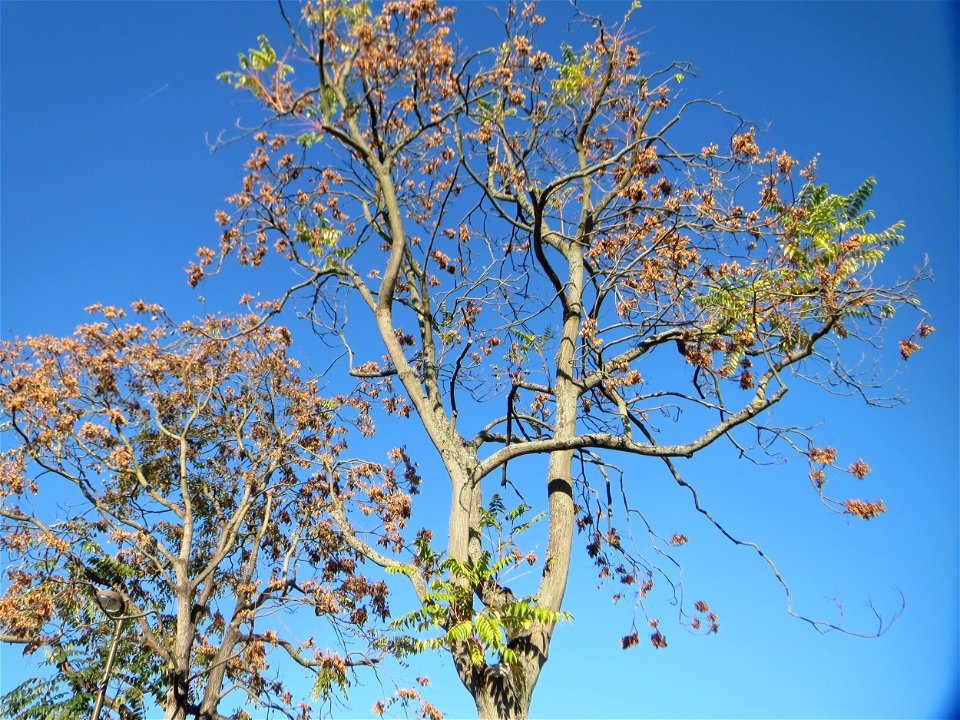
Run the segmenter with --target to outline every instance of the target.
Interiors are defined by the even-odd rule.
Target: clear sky
[[[895,340],[881,357],[910,402],[893,410],[868,410],[853,400],[793,391],[783,410],[799,424],[823,424],[818,436],[867,460],[874,470],[862,495],[883,498],[891,512],[867,524],[825,512],[806,485],[804,463],[758,468],[733,464],[724,448],[683,466],[686,478],[700,486],[704,501],[739,536],[762,543],[791,584],[799,612],[834,619],[834,598],[842,599],[850,626],[869,630],[868,600],[888,611],[896,608],[897,588],[906,596],[906,613],[884,637],[872,640],[818,633],[787,615],[779,586],[756,556],[725,543],[660,479],[650,494],[662,516],[676,518],[692,541],[682,556],[689,593],[708,595],[722,622],[718,636],[699,639],[663,622],[671,645],[659,651],[647,643],[621,652],[618,639],[629,629],[630,615],[599,592],[581,549],[565,606],[577,620],[559,629],[531,711],[538,717],[946,718],[956,708],[958,668],[958,99],[957,5],[922,2],[650,2],[634,18],[652,67],[683,59],[696,64],[698,78],[687,80],[689,95],[714,96],[761,126],[763,145],[786,148],[801,161],[821,152],[821,179],[843,194],[874,174],[879,226],[905,219],[908,243],[891,254],[882,272],[889,278],[905,276],[927,256],[937,279],[920,290],[937,331],[903,369],[896,361]],[[218,232],[212,214],[237,187],[247,147],[231,146],[211,155],[205,139],[257,114],[247,99],[214,80],[265,32],[281,47],[286,38],[274,3],[2,2],[2,62],[0,149],[0,334],[70,333],[93,301],[122,305],[141,298],[162,303],[181,318],[209,309],[230,309],[252,274],[201,285],[206,305],[186,286],[184,268],[199,245],[215,245]],[[443,657],[412,667],[410,678],[427,666],[434,682],[429,700],[453,717],[472,715],[472,703]],[[462,4],[467,43],[477,48],[496,31],[481,2]],[[8,690],[28,672],[15,650],[4,647],[0,690]],[[338,717],[366,716],[376,697],[376,682],[370,679]],[[702,126],[703,144],[729,136],[732,129],[717,121]],[[617,18],[624,5],[598,1],[590,11]],[[564,2],[545,3],[547,14],[567,13]],[[562,37],[556,32],[543,40],[557,47]]]

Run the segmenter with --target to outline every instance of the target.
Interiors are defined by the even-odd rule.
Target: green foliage
[[[430,568],[438,565],[442,556],[433,550],[425,536],[419,535],[414,542],[414,546],[417,552],[417,558],[421,567]]]
[[[258,49],[250,49],[248,54],[239,54],[238,61],[241,71],[237,72],[227,71],[217,75],[218,80],[226,82],[236,88],[249,90],[259,97],[263,91],[261,84],[256,78],[257,74],[265,71],[275,66],[275,72],[277,80],[282,80],[286,75],[293,72],[293,68],[285,63],[277,63],[277,55],[266,36],[262,35],[257,37]]]
[[[89,716],[92,711],[93,697],[90,693],[77,693],[66,683],[56,683],[47,678],[31,678],[9,692],[0,699],[0,718],[12,720],[71,720],[78,717]]]
[[[126,584],[138,574],[130,565],[102,553],[102,547],[88,538],[80,543],[83,564],[70,567],[64,575],[55,575],[44,589],[56,598],[58,615],[67,631],[48,644],[25,649],[27,654],[34,652],[39,656],[38,665],[50,670],[28,680],[0,697],[0,718],[36,720],[69,720],[90,715],[103,674],[116,625],[95,602],[90,582],[105,587]],[[111,696],[140,718],[145,716],[144,694],[149,694],[155,703],[163,703],[166,691],[162,662],[137,636],[128,623],[120,634],[110,688]],[[54,573],[54,565],[47,557],[30,562],[24,567],[47,574]],[[74,588],[76,592],[63,592],[64,587]]]
[[[528,597],[475,610],[473,606],[473,594],[497,584],[498,577],[519,563],[523,557],[511,552],[515,546],[513,539],[544,517],[545,512],[518,524],[531,509],[526,503],[507,511],[501,497],[495,493],[487,508],[480,509],[480,532],[494,528],[499,534],[509,525],[507,538],[498,538],[496,556],[488,550],[482,551],[473,563],[465,563],[452,558],[445,559],[439,566],[450,579],[434,579],[430,585],[431,591],[421,608],[391,622],[392,629],[419,632],[443,630],[442,634],[424,639],[414,640],[410,643],[413,651],[438,650],[466,644],[474,664],[481,664],[488,659],[509,664],[517,663],[516,653],[508,646],[509,640],[526,632],[534,622],[549,625],[573,620],[569,613],[549,610],[537,606],[534,597]],[[438,556],[426,546],[417,549],[421,562],[434,561]]]
[[[834,267],[841,280],[863,268],[871,268],[882,262],[886,252],[903,242],[904,238],[899,232],[904,226],[903,222],[898,222],[880,233],[865,233],[866,225],[875,218],[874,211],[863,209],[874,188],[877,181],[871,176],[855,192],[847,196],[830,194],[828,186],[808,184],[802,189],[797,203],[798,211],[786,213],[783,223],[783,253],[788,262],[800,270],[799,280],[814,281],[818,270]]]
[[[551,85],[554,95],[553,101],[555,105],[561,105],[569,103],[577,99],[582,91],[589,83],[593,75],[599,67],[599,58],[593,57],[589,48],[583,50],[583,56],[578,56],[569,44],[563,43],[561,47],[562,61],[553,64],[558,76]]]
[[[52,675],[30,678],[0,698],[0,718],[12,720],[70,720],[90,716],[103,673],[103,663],[90,664],[87,649],[79,644],[68,643],[44,648],[45,657],[43,664],[56,668],[57,672]],[[111,695],[133,713],[134,717],[145,718],[144,690],[131,682],[139,682],[128,674],[139,674],[141,679],[149,675],[159,677],[159,666],[149,672],[141,673],[145,664],[154,660],[143,654],[122,671],[128,682],[117,695],[116,682],[111,683]],[[157,702],[162,700],[159,686],[155,685],[153,693]]]
[[[136,576],[136,571],[127,564],[115,558],[102,554],[96,557],[88,558],[86,562],[89,574],[102,584],[107,585],[119,584],[123,578]],[[92,552],[102,552],[91,540],[84,544],[85,551]]]
[[[315,227],[311,227],[303,221],[299,221],[295,224],[296,240],[309,246],[311,253],[319,257],[324,255],[325,250],[336,248],[343,233],[332,227],[324,218],[320,218],[318,223]]]
[[[315,131],[310,131],[312,132],[305,133],[297,137],[296,141],[303,149],[308,149],[320,140],[322,136]]]
[[[768,207],[778,217],[781,228],[779,247],[782,256],[769,266],[758,260],[753,262],[742,275],[734,273],[717,279],[707,292],[694,300],[695,304],[709,312],[710,320],[703,328],[705,336],[727,334],[741,328],[755,334],[758,323],[767,322],[793,344],[809,336],[802,327],[785,319],[790,315],[796,319],[859,316],[864,312],[861,301],[844,303],[837,294],[848,280],[857,288],[860,282],[856,275],[870,270],[880,263],[891,248],[904,242],[900,231],[903,225],[901,221],[878,233],[867,233],[864,228],[874,219],[873,211],[864,209],[875,186],[875,178],[869,178],[853,193],[846,196],[831,194],[827,185],[806,184],[793,205],[773,203]],[[743,355],[742,347],[728,354],[727,363],[733,370]],[[799,305],[787,312],[791,303]]]
[[[271,66],[276,62],[276,53],[269,43],[268,39],[263,34],[257,37],[259,50],[251,49],[248,56],[240,54],[238,59],[241,69],[257,72],[265,70]]]
[[[331,122],[340,107],[335,90],[328,85],[323,85],[317,89],[315,97],[316,105],[304,107],[304,116],[309,119],[320,117],[325,124]],[[314,130],[298,137],[297,141],[303,148],[308,148],[319,140],[321,135]]]
[[[333,0],[332,2],[320,3],[315,11],[304,16],[310,24],[323,26],[334,22],[339,19],[345,20],[351,26],[355,25],[358,21],[363,20],[371,16],[370,3],[366,0]]]
[[[508,330],[517,340],[515,346],[507,354],[507,358],[515,362],[521,362],[532,352],[541,353],[552,336],[552,331],[549,327],[544,330],[542,334],[535,333],[519,327],[512,327]]]
[[[478,98],[475,104],[475,110],[479,119],[483,122],[495,122],[502,118],[502,109],[501,94],[495,91],[491,93],[492,101],[485,98]]]
[[[7,719],[22,718],[26,720],[51,720],[64,717],[63,713],[57,714],[69,697],[68,689],[52,684],[49,680],[37,678],[31,678],[0,698],[0,717]],[[84,714],[89,715],[90,710],[89,706],[80,710]]]
[[[346,698],[349,682],[346,673],[341,667],[323,665],[317,672],[312,689],[311,695],[314,700],[320,699],[327,701],[334,697],[335,691],[340,691]]]

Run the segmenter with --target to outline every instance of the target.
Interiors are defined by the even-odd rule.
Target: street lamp
[[[99,720],[110,675],[115,658],[122,628],[125,619],[123,615],[125,608],[125,602],[123,596],[118,592],[107,589],[98,589],[95,598],[97,604],[109,618],[115,619],[116,623],[112,642],[110,648],[103,676],[101,680],[91,720]]]

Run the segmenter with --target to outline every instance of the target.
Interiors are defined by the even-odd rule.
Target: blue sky
[[[821,178],[839,192],[851,192],[869,174],[879,179],[874,199],[879,226],[905,219],[908,243],[888,256],[884,277],[906,276],[927,256],[937,279],[920,290],[938,333],[902,368],[892,338],[881,357],[910,402],[893,410],[876,410],[813,392],[793,392],[781,411],[799,424],[822,424],[817,436],[867,460],[874,470],[862,495],[884,498],[891,512],[870,523],[852,522],[824,511],[806,485],[803,463],[760,468],[734,464],[724,448],[684,465],[685,478],[699,485],[704,501],[739,536],[762,543],[792,586],[798,611],[831,618],[834,597],[842,599],[851,627],[868,628],[870,599],[886,610],[896,607],[896,587],[906,595],[907,612],[887,634],[874,641],[817,632],[786,615],[781,589],[757,557],[730,545],[691,513],[684,497],[644,467],[627,467],[650,484],[649,499],[660,518],[675,519],[692,541],[683,554],[688,592],[709,597],[722,622],[717,637],[695,638],[664,622],[670,648],[658,651],[646,643],[623,653],[618,640],[629,628],[629,614],[595,589],[594,573],[582,562],[575,571],[566,605],[577,621],[559,629],[531,711],[538,717],[655,717],[912,718],[945,717],[957,697],[958,597],[958,337],[957,6],[931,3],[650,2],[633,20],[653,67],[684,59],[698,67],[685,92],[717,98],[760,125],[763,144],[786,148],[801,161],[821,152]],[[0,134],[0,334],[70,333],[93,301],[123,305],[140,298],[163,303],[181,317],[212,309],[232,309],[241,292],[257,284],[257,276],[236,272],[200,287],[205,303],[186,284],[183,270],[199,245],[214,245],[218,232],[212,214],[237,187],[246,148],[237,144],[211,155],[206,140],[257,114],[248,100],[214,79],[264,32],[280,47],[286,38],[274,3],[2,2],[2,68]],[[474,713],[448,662],[436,657],[412,668],[411,677],[427,666],[433,680],[431,701],[454,718]],[[481,2],[462,4],[468,44],[479,47],[495,28]],[[27,671],[16,652],[3,647],[0,689],[7,690]],[[376,697],[372,678],[338,717],[365,716]],[[714,119],[696,128],[704,143],[725,138],[733,129]],[[590,11],[616,18],[624,5],[596,1]],[[564,2],[545,3],[547,14],[566,13]],[[559,46],[556,32],[543,41]]]

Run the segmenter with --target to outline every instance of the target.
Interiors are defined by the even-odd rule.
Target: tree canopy
[[[106,707],[122,717],[141,717],[151,702],[165,708],[170,718],[218,718],[220,706],[297,709],[286,683],[271,668],[273,651],[315,671],[314,692],[321,697],[344,685],[351,665],[375,663],[388,647],[375,628],[389,617],[385,584],[360,573],[358,556],[339,537],[327,511],[330,488],[311,472],[322,462],[328,467],[344,448],[342,418],[356,403],[320,394],[316,382],[302,380],[296,362],[287,355],[291,335],[283,328],[256,327],[255,318],[209,319],[199,323],[172,324],[159,306],[137,303],[134,310],[154,321],[124,324],[122,309],[97,306],[88,309],[101,317],[68,338],[38,337],[4,344],[0,350],[0,398],[7,429],[20,443],[4,453],[0,483],[3,550],[17,560],[7,571],[9,583],[0,603],[3,640],[48,650],[46,662],[58,669],[58,681],[29,680],[5,697],[5,711],[20,717],[74,717],[89,713],[101,679],[98,657],[105,656],[113,618],[132,626],[119,649],[123,688],[106,699]],[[408,502],[418,480],[402,452],[384,466],[367,463],[341,491],[363,493],[375,477],[385,484],[378,492],[396,508]],[[316,633],[287,632],[270,617],[291,614],[304,607],[320,618]],[[122,610],[106,613],[95,597],[103,589],[118,595]],[[336,653],[318,641],[333,637],[346,649]]]

